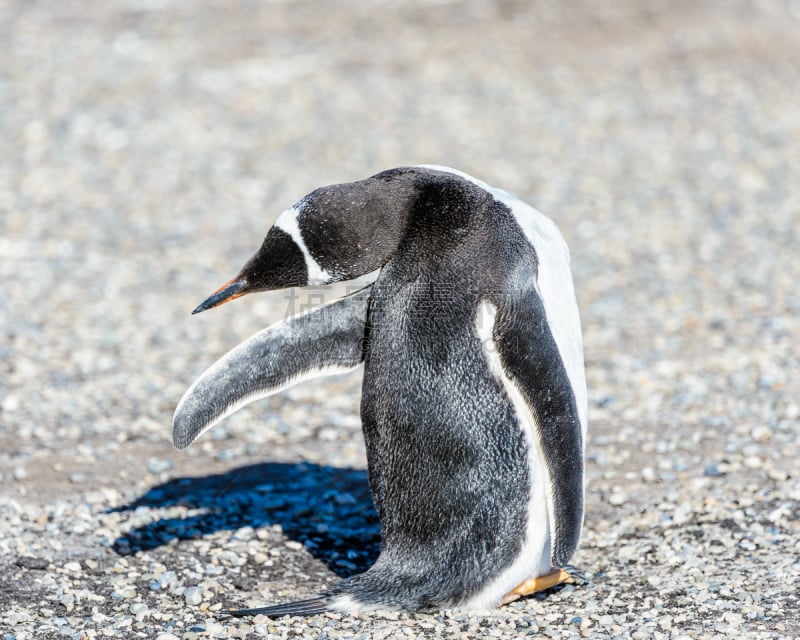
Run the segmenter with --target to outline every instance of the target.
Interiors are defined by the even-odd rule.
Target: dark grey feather
[[[263,607],[235,610],[221,611],[220,615],[227,615],[235,617],[244,617],[260,615],[264,615],[271,618],[276,618],[284,616],[306,616],[317,615],[329,611],[330,598],[323,596],[319,596],[311,598],[288,603]]]

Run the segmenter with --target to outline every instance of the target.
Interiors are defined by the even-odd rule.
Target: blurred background
[[[0,61],[0,238],[3,426],[0,437],[22,432],[45,444],[62,432],[79,441],[82,433],[103,427],[118,432],[144,416],[166,431],[172,407],[185,386],[218,352],[287,311],[286,293],[264,295],[190,319],[188,310],[237,272],[281,211],[316,186],[363,178],[391,166],[428,162],[455,166],[531,202],[557,222],[571,247],[578,295],[583,314],[592,394],[597,403],[614,403],[653,423],[680,421],[694,394],[706,394],[722,359],[742,391],[787,383],[798,363],[788,337],[797,323],[798,169],[800,126],[797,89],[800,72],[800,5],[796,2],[406,2],[181,2],[128,0],[110,3],[3,2],[0,29],[6,52]],[[623,389],[613,391],[618,366],[625,370]],[[664,409],[667,397],[682,404]]]
[[[171,451],[171,413],[186,386],[217,357],[297,304],[285,293],[263,294],[190,318],[190,309],[237,272],[280,212],[316,186],[359,179],[397,165],[424,163],[448,164],[521,197],[555,220],[570,246],[583,321],[591,407],[587,548],[615,539],[609,530],[679,524],[707,507],[700,497],[712,495],[721,509],[746,508],[737,499],[797,504],[798,394],[800,174],[800,3],[796,0],[432,1],[306,2],[126,0],[99,2],[1,0],[0,5],[0,419],[0,474],[3,494],[42,510],[56,498],[78,501],[86,487],[109,486],[127,499],[173,474],[208,472],[266,458],[363,468],[364,462],[358,415],[358,375],[309,384],[246,409],[185,454]],[[797,531],[797,506],[787,511],[784,534]]]

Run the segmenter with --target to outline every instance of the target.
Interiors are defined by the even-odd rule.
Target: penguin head
[[[199,313],[249,293],[301,286],[329,284],[358,277],[382,267],[395,251],[401,239],[418,185],[419,170],[412,166],[386,171],[361,181],[322,187],[310,193],[281,214],[268,232],[260,248],[241,269],[239,274],[216,291],[192,312]]]

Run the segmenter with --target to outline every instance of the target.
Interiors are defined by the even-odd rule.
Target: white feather
[[[294,205],[282,213],[275,222],[273,226],[277,227],[289,234],[304,256],[308,274],[308,285],[313,286],[327,284],[333,282],[334,278],[324,269],[319,264],[310,253],[302,235],[298,222],[297,217],[301,210],[299,205]]]
[[[524,581],[550,572],[551,536],[548,513],[552,504],[552,484],[546,469],[535,416],[519,389],[507,376],[502,366],[493,337],[493,332],[497,308],[484,300],[478,307],[476,327],[490,371],[500,381],[512,404],[529,446],[528,468],[530,473],[531,491],[529,498],[526,534],[521,551],[510,567],[505,570],[465,603],[460,604],[460,608],[477,609],[496,607],[504,596]]]

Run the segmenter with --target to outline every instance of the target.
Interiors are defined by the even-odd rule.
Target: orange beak
[[[191,314],[195,314],[221,305],[248,293],[246,289],[247,282],[242,278],[235,278],[226,283],[193,310]]]

